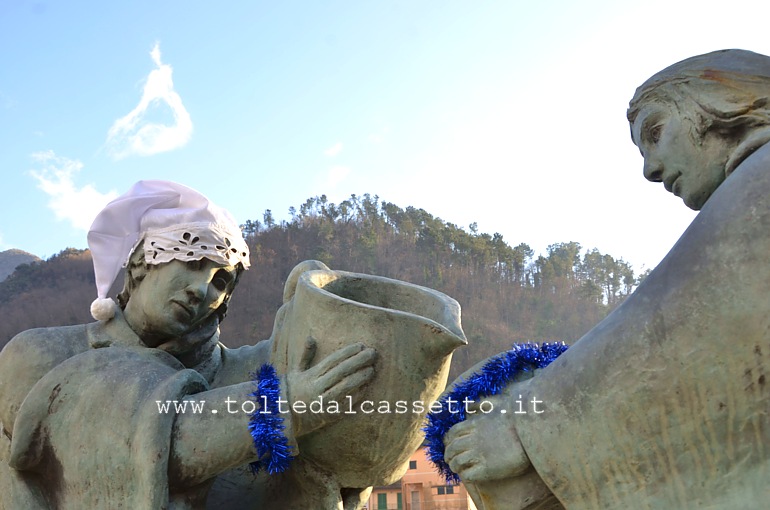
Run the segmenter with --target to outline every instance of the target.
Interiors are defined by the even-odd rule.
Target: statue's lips
[[[184,314],[186,319],[191,319],[194,315],[193,310],[186,304],[180,301],[172,300],[171,303],[177,306],[176,308],[181,310]]]
[[[682,173],[677,173],[664,179],[664,186],[667,191],[672,193],[677,196],[678,196],[677,190],[674,187]]]
[[[675,196],[680,197],[681,197],[681,187],[679,179],[678,179],[673,183],[672,184],[672,192]]]

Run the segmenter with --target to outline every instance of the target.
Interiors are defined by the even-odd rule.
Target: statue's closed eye
[[[663,127],[663,124],[656,124],[645,130],[645,134],[644,138],[647,143],[654,145],[658,143],[660,139]]]

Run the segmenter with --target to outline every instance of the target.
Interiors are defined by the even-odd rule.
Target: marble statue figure
[[[96,322],[73,326],[33,329],[17,334],[0,354],[0,509],[174,509],[232,508],[269,510],[317,508],[340,510],[361,509],[373,485],[400,475],[409,456],[419,444],[419,414],[390,424],[390,430],[378,430],[376,417],[350,430],[342,413],[303,412],[293,405],[321,398],[357,404],[365,398],[436,398],[445,385],[452,349],[466,343],[460,325],[460,308],[453,299],[431,290],[388,279],[333,271],[316,260],[302,263],[289,275],[273,338],[233,350],[219,342],[219,327],[241,274],[249,267],[248,248],[233,217],[197,192],[179,184],[162,181],[141,181],[99,213],[89,234],[98,294],[91,309]],[[122,265],[127,264],[124,288],[116,303],[106,296]],[[386,460],[380,470],[360,470],[356,478],[349,470],[378,455]],[[398,364],[420,376],[398,378],[393,367]],[[281,397],[290,408],[265,416]],[[322,440],[342,434],[352,448]],[[341,460],[325,464],[311,459],[326,459],[337,451]],[[313,294],[300,305],[298,297]],[[358,291],[354,282],[368,283]]]
[[[447,463],[475,492],[480,510],[521,508],[614,509],[766,509],[770,495],[770,220],[770,57],[742,50],[723,50],[686,59],[654,75],[637,90],[628,111],[632,139],[644,158],[644,176],[682,199],[685,205],[700,212],[668,254],[626,301],[551,364],[528,379],[512,384],[493,400],[501,407],[512,406],[513,399],[539,400],[542,413],[477,415],[453,427],[445,437]]]

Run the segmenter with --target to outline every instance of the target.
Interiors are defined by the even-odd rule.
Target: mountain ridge
[[[42,261],[42,259],[35,255],[20,249],[9,249],[4,251],[0,251],[0,281],[4,281],[7,277],[11,275],[19,265]]]

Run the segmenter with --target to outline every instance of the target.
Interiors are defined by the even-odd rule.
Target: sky
[[[480,232],[501,233],[509,244],[527,243],[540,254],[552,243],[575,241],[629,262],[639,271],[656,266],[696,215],[659,184],[644,181],[640,153],[631,141],[625,111],[637,86],[657,71],[687,57],[719,49],[741,48],[770,55],[770,40],[758,20],[768,19],[770,4],[753,1],[599,0],[535,2],[512,0],[235,1],[221,3],[185,0],[114,2],[3,0],[0,4],[0,251],[17,247],[46,259],[68,247],[85,248],[88,226],[101,208],[140,179],[167,179],[195,188],[231,211],[237,221],[260,220],[268,208],[278,220],[289,219],[288,209],[323,193],[334,203],[365,192],[402,207],[413,206],[467,229],[475,221]]]

